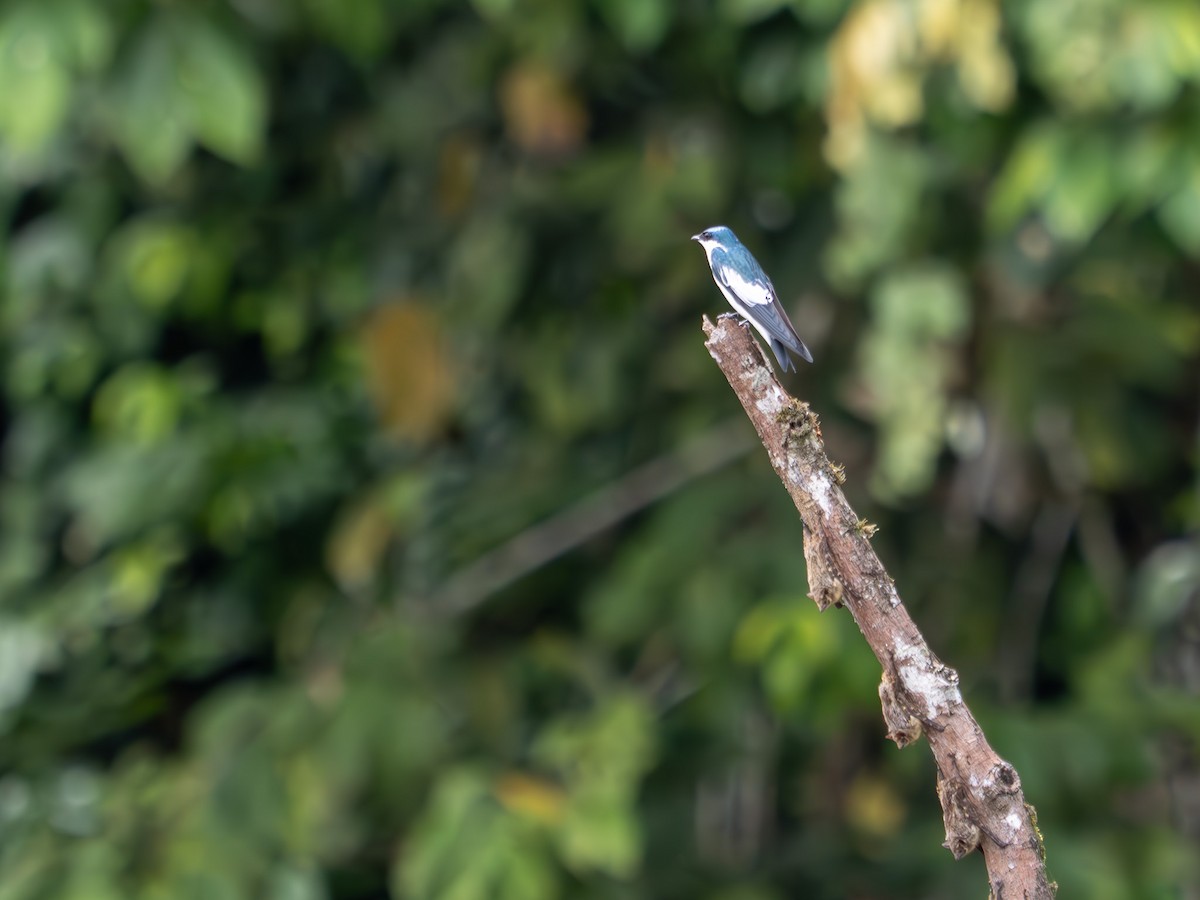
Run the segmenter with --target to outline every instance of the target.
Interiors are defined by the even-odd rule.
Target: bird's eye
[[[712,235],[710,231],[705,231],[700,235],[704,239],[711,239]]]

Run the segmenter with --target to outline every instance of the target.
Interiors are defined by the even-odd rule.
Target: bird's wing
[[[741,301],[751,315],[775,338],[811,363],[811,354],[797,334],[781,305],[770,281],[764,274],[759,278],[745,278],[732,266],[720,264],[714,266],[714,273],[723,286]]]
[[[724,285],[747,307],[758,309],[771,306],[777,299],[772,285],[765,276],[746,278],[734,266],[719,264],[718,276]]]

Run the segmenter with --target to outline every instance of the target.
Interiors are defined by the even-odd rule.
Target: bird
[[[810,363],[812,359],[811,353],[799,336],[779,301],[772,282],[756,259],[727,226],[713,226],[692,236],[691,240],[698,242],[705,251],[715,283],[737,314],[754,326],[767,342],[784,372],[797,370],[788,350]]]

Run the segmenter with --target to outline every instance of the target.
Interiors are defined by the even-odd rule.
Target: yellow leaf
[[[510,811],[546,824],[554,824],[561,821],[566,803],[566,796],[562,788],[548,781],[518,772],[510,772],[498,777],[493,789],[496,799]]]
[[[383,423],[400,437],[421,442],[429,441],[441,432],[451,414],[455,391],[453,370],[441,333],[440,322],[433,311],[414,302],[384,306],[370,317],[362,333],[369,384]]]
[[[373,497],[357,505],[342,517],[331,536],[327,549],[327,565],[343,589],[350,590],[366,586],[378,570],[380,560],[387,547],[392,535],[391,523],[385,511]]]
[[[437,192],[439,211],[448,218],[456,216],[463,212],[470,202],[482,160],[482,149],[478,140],[470,136],[456,135],[444,140],[439,151],[438,166],[438,183]]]
[[[533,154],[557,157],[569,155],[581,146],[588,124],[588,114],[581,101],[558,73],[540,64],[523,62],[510,70],[501,85],[500,100],[509,137],[521,148]]]
[[[903,801],[888,781],[873,775],[861,774],[851,783],[846,800],[846,814],[848,822],[854,827],[873,836],[886,837],[893,835],[903,824],[906,816],[906,809]]]
[[[836,32],[830,45],[831,88],[826,110],[830,132],[825,152],[833,165],[846,171],[862,160],[867,133],[872,125],[891,130],[918,122],[924,115],[923,89],[927,75],[938,66],[954,65],[965,97],[977,108],[992,112],[1004,109],[1011,102],[1015,81],[1013,66],[1001,39],[1001,18],[996,0],[866,0],[855,5]]]

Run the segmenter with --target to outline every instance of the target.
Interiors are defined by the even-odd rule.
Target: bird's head
[[[706,229],[692,236],[691,240],[696,241],[710,253],[713,248],[723,247],[727,248],[737,245],[738,240],[732,231],[727,227],[718,225]]]

